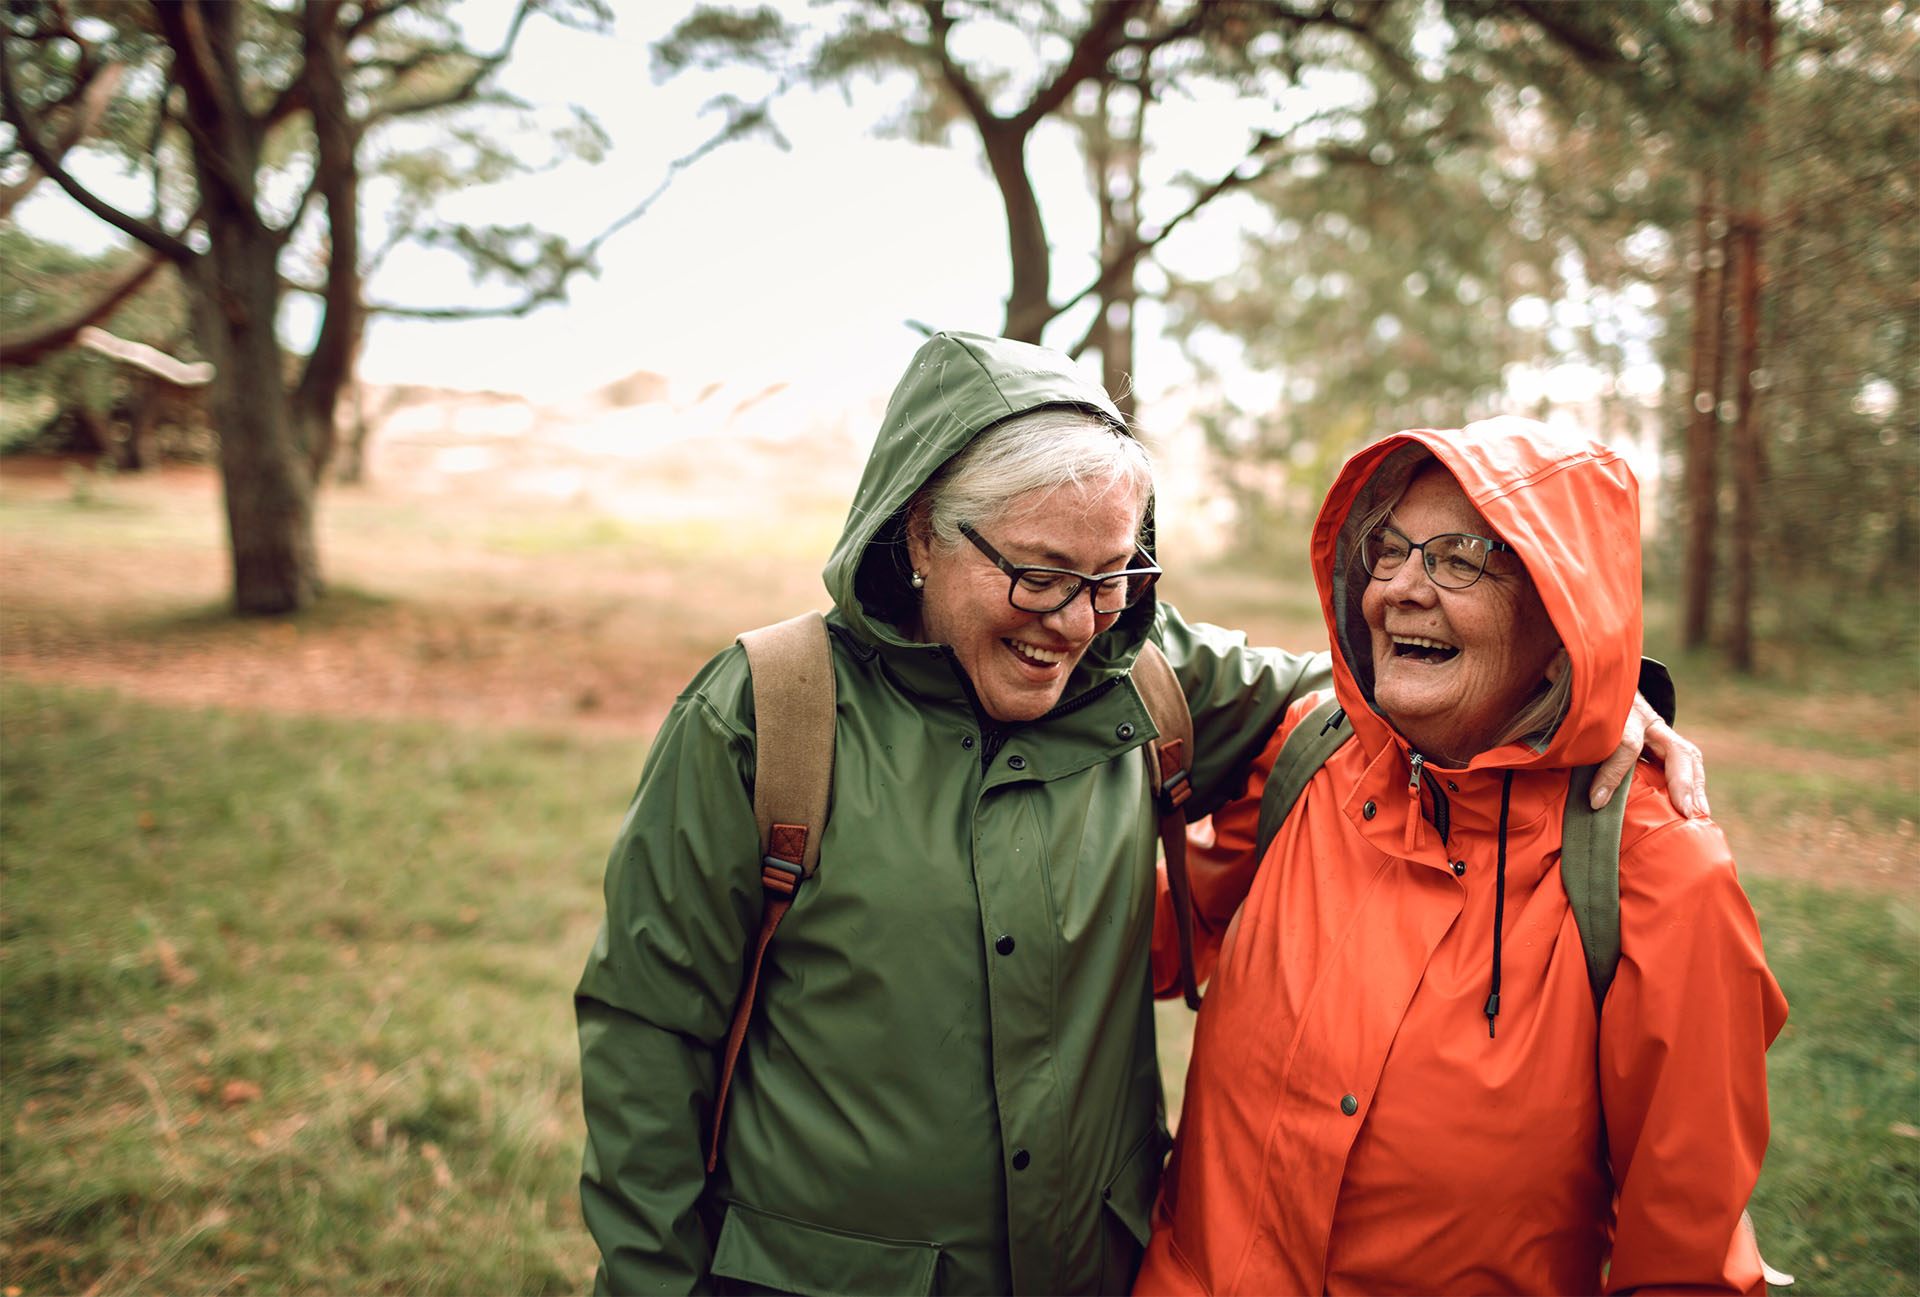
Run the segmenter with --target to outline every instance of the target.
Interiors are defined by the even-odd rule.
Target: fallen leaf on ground
[[[259,1100],[263,1094],[261,1087],[253,1082],[242,1080],[231,1080],[223,1087],[221,1093],[222,1102],[228,1106],[234,1106]]]

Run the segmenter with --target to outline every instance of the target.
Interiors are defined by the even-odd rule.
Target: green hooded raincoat
[[[1327,683],[1326,659],[1249,649],[1238,634],[1183,622],[1171,607],[1144,600],[1092,644],[1052,712],[1031,724],[1001,725],[983,716],[952,653],[905,637],[904,507],[933,472],[986,427],[1040,406],[1077,405],[1120,423],[1106,395],[1053,351],[974,335],[941,334],[924,345],[894,394],[842,536],[825,570],[838,705],[832,803],[817,876],[802,886],[770,949],[725,1116],[718,1170],[703,1171],[717,1065],[763,904],[753,805],[754,710],[744,653],[735,645],[714,658],[679,696],[652,749],[607,868],[607,915],[577,992],[588,1138],[582,1184],[584,1216],[602,1251],[602,1292],[704,1291],[1073,1293],[1126,1290],[1145,1240],[1166,1141],[1151,1016],[1149,953],[1155,890],[1155,820],[1141,746],[1155,731],[1127,672],[1146,637],[1158,641],[1184,685],[1195,720],[1194,818],[1240,790],[1248,765],[1293,699]]]

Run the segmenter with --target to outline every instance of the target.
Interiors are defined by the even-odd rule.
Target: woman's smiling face
[[[1362,596],[1362,612],[1371,635],[1375,702],[1381,712],[1418,752],[1451,765],[1463,765],[1486,749],[1533,695],[1559,649],[1559,639],[1531,580],[1515,554],[1498,552],[1488,555],[1485,573],[1468,589],[1441,589],[1427,575],[1421,553],[1416,551],[1388,580],[1370,580]],[[1416,543],[1447,532],[1498,538],[1449,472],[1435,464],[1419,472],[1389,516],[1389,523]]]
[[[976,547],[965,542],[950,551],[929,537],[923,521],[909,526],[908,544],[913,567],[924,579],[917,636],[924,642],[950,645],[988,716],[999,721],[1029,721],[1044,715],[1059,702],[1067,680],[1094,637],[1117,621],[1118,614],[1096,615],[1085,592],[1054,613],[1024,613],[1009,603],[1009,578]],[[1012,564],[1057,567],[1096,574],[1128,568],[1135,554],[1145,503],[1124,480],[1107,479],[1079,483],[1019,497],[997,518],[973,524],[976,530]]]

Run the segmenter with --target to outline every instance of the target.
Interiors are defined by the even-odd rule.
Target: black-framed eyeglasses
[[[1422,542],[1415,542],[1391,525],[1383,523],[1374,528],[1363,541],[1362,556],[1367,572],[1372,579],[1384,581],[1394,578],[1414,550],[1421,551],[1426,574],[1439,586],[1450,589],[1465,589],[1475,584],[1484,573],[1488,556],[1495,552],[1515,553],[1513,547],[1502,541],[1466,533],[1446,533],[1433,536]]]
[[[1009,604],[1022,611],[1045,614],[1057,611],[1071,603],[1085,589],[1096,615],[1116,614],[1134,605],[1147,593],[1162,570],[1151,563],[1101,574],[1090,574],[1067,569],[1042,566],[1022,566],[1011,563],[969,526],[962,523],[958,529],[1010,579]],[[1136,559],[1145,558],[1144,551],[1136,550]]]

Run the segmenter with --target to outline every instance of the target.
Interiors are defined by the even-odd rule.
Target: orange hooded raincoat
[[[1525,420],[1499,418],[1453,432],[1407,431],[1364,449],[1347,463],[1318,516],[1310,553],[1335,651],[1335,691],[1357,733],[1312,780],[1261,862],[1251,858],[1261,789],[1286,733],[1318,700],[1296,703],[1264,753],[1245,796],[1214,814],[1211,845],[1198,833],[1192,871],[1202,976],[1212,975],[1197,1027],[1180,1126],[1137,1293],[1764,1291],[1759,1255],[1741,1221],[1769,1135],[1764,1053],[1787,1014],[1721,830],[1673,810],[1658,770],[1642,763],[1632,784],[1621,845],[1621,962],[1597,1015],[1580,937],[1559,876],[1559,843],[1570,767],[1602,760],[1614,747],[1634,695],[1642,638],[1637,490],[1630,470],[1612,451]],[[1404,482],[1427,451],[1444,462],[1494,529],[1518,551],[1571,658],[1571,710],[1541,750],[1521,740],[1479,754],[1464,769],[1414,768],[1414,752],[1371,705],[1371,658],[1352,532],[1371,504]],[[1178,968],[1163,881],[1155,978],[1171,992]]]

